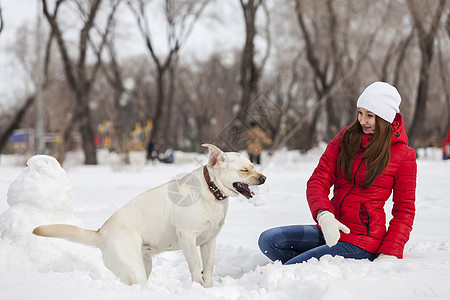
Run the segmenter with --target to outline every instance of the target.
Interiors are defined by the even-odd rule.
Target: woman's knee
[[[273,228],[263,231],[260,235],[258,241],[258,245],[262,252],[263,251],[264,252],[268,247],[271,248],[273,247],[273,240],[274,230]]]

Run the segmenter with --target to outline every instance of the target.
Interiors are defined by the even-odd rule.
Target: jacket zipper
[[[344,196],[340,204],[339,209],[339,219],[337,220],[340,220],[342,216],[341,209],[344,201],[349,194],[350,196],[350,194],[354,188],[356,184],[356,177],[357,173],[361,166],[363,161],[364,161],[364,157],[360,162],[355,172],[353,179],[353,185],[349,192]]]

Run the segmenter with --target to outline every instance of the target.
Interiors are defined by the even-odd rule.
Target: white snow
[[[418,174],[415,224],[402,260],[362,261],[328,257],[296,265],[283,266],[278,262],[271,263],[258,249],[257,242],[260,233],[270,227],[291,224],[313,224],[305,197],[305,185],[321,153],[321,149],[302,155],[295,151],[279,151],[272,156],[263,155],[263,165],[258,167],[268,178],[265,186],[260,189],[253,204],[242,197],[232,199],[224,228],[218,237],[213,281],[214,287],[207,289],[191,282],[187,265],[180,251],[160,254],[156,257],[148,284],[144,286],[125,286],[104,266],[99,249],[62,240],[37,237],[30,233],[36,225],[52,223],[69,223],[92,229],[98,229],[113,212],[136,195],[197,167],[206,162],[206,156],[175,152],[176,164],[141,164],[143,153],[135,153],[134,165],[121,167],[117,158],[101,153],[99,166],[82,166],[79,154],[69,155],[63,169],[52,157],[36,156],[28,160],[27,166],[16,166],[18,157],[0,156],[0,299],[227,299],[430,299],[450,299],[450,204],[450,161],[440,161],[439,149],[427,151],[418,162]]]

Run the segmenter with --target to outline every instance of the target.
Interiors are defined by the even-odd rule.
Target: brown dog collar
[[[211,179],[206,165],[205,165],[203,169],[203,171],[204,177],[210,191],[214,196],[217,200],[221,201],[226,199],[227,197],[227,196],[223,194],[220,190]]]

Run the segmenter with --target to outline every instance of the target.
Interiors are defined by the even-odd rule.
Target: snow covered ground
[[[296,152],[279,151],[271,157],[263,156],[263,165],[258,168],[269,178],[254,204],[241,197],[232,199],[224,228],[218,237],[213,281],[215,287],[207,289],[191,283],[187,265],[180,251],[160,254],[154,261],[152,274],[146,286],[126,286],[119,282],[103,264],[100,250],[62,240],[46,239],[30,235],[36,225],[55,222],[78,224],[91,229],[98,229],[112,213],[137,194],[196,168],[206,161],[205,155],[175,153],[176,164],[143,164],[143,153],[135,153],[132,166],[121,166],[115,157],[101,153],[99,166],[82,166],[78,155],[69,156],[63,170],[56,161],[46,157],[35,157],[25,169],[27,158],[0,156],[0,299],[247,299],[450,299],[450,161],[442,161],[438,150],[428,150],[426,157],[418,160],[417,214],[411,238],[406,247],[404,259],[370,262],[327,257],[297,265],[283,266],[278,262],[272,263],[260,253],[256,242],[260,233],[270,227],[291,224],[313,224],[305,197],[305,184],[317,162],[321,149],[303,156]],[[392,206],[388,202],[386,210]],[[423,150],[419,155],[425,157]]]

